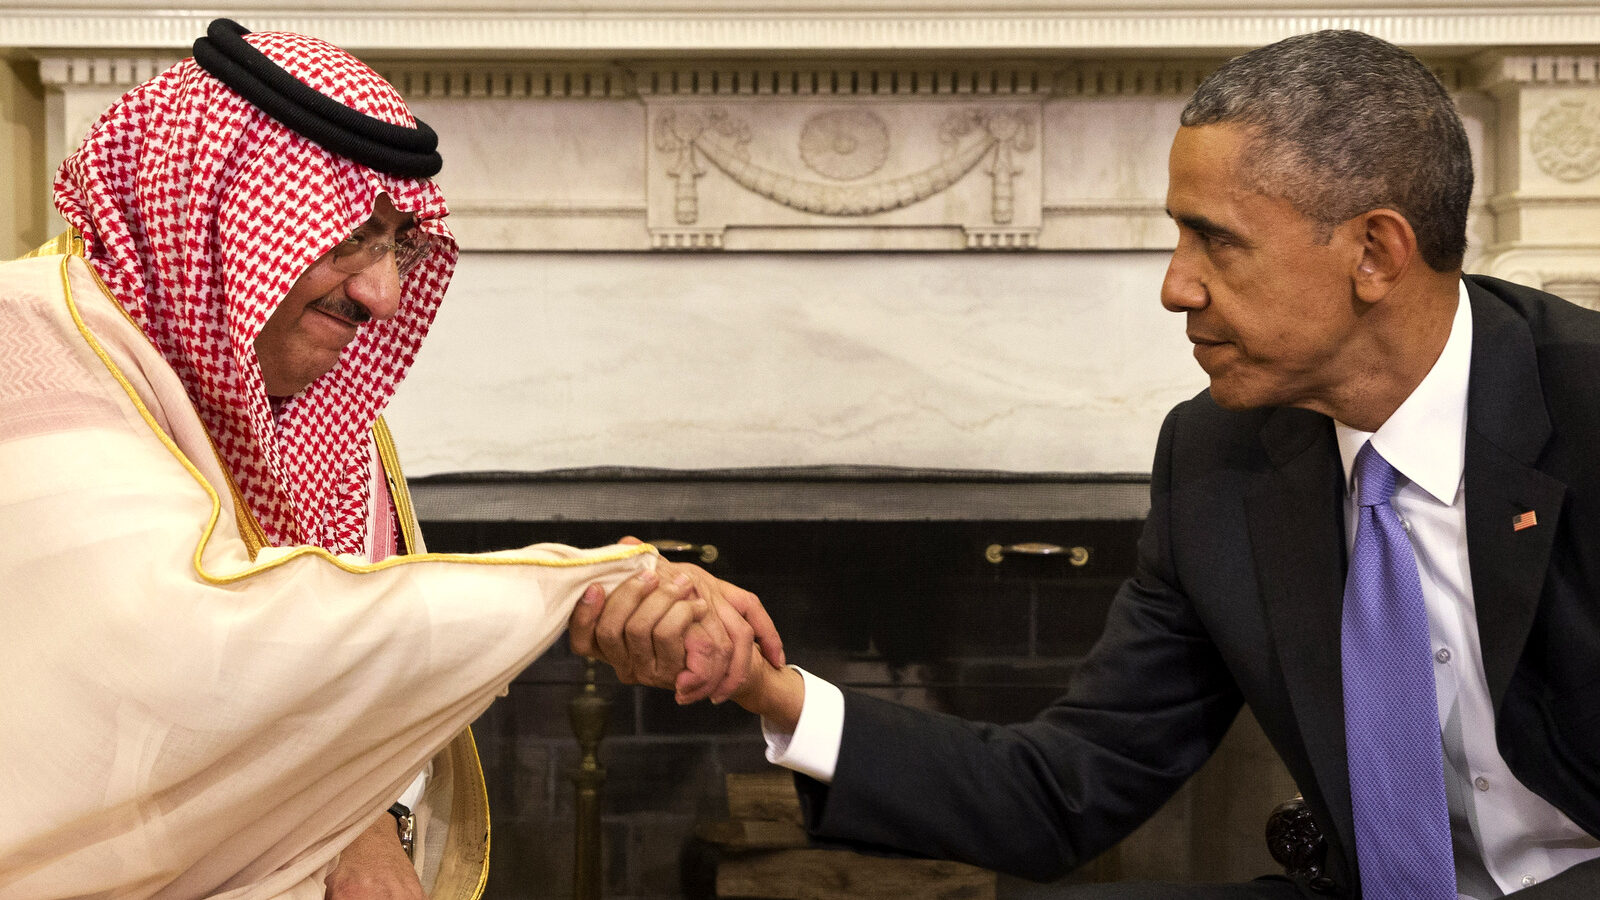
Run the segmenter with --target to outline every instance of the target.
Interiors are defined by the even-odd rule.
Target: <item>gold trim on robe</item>
[[[451,866],[435,863],[435,897],[470,900],[482,892],[488,848],[487,797],[468,726],[509,680],[556,639],[586,583],[609,587],[656,562],[648,545],[584,551],[550,544],[484,554],[434,554],[423,549],[403,477],[390,459],[383,466],[405,511],[396,522],[413,552],[374,562],[307,547],[246,550],[251,516],[223,513],[222,493],[236,494],[179,381],[83,258],[69,233],[64,256],[3,264],[17,337],[39,353],[10,359],[7,402],[41,411],[0,431],[0,451],[35,475],[0,493],[0,520],[35,537],[6,562],[14,591],[55,598],[63,615],[31,616],[28,602],[0,615],[0,648],[27,646],[39,659],[9,677],[18,705],[0,708],[0,724],[25,749],[11,778],[0,772],[0,789],[31,813],[1,835],[31,861],[23,882],[48,894],[121,896],[126,890],[223,891],[236,900],[261,900],[310,883],[350,838],[369,825],[386,795],[432,757],[436,781],[423,796],[454,832],[433,836],[450,848]],[[47,717],[29,713],[67,703],[92,735],[53,747]],[[119,652],[100,655],[93,670],[78,663],[85,630]],[[218,783],[242,797],[271,798],[244,809],[217,795]],[[151,805],[140,798],[185,790],[191,802]],[[385,675],[367,682],[349,676],[386,658]],[[85,533],[92,512],[106,516],[107,540]],[[85,678],[121,686],[129,693],[77,690]],[[97,563],[85,566],[62,547],[92,547]],[[247,718],[251,709],[294,710],[260,722]],[[329,601],[270,604],[279,593]],[[358,731],[376,701],[388,712]],[[374,751],[394,754],[372,769],[363,763]],[[442,624],[453,640],[431,642],[428,633]],[[149,667],[151,653],[164,654],[170,665]],[[103,747],[139,749],[107,756]],[[114,717],[93,704],[116,704]],[[40,507],[35,488],[53,499]],[[196,693],[195,678],[213,687]]]
[[[429,896],[431,900],[479,900],[487,884],[491,833],[491,820],[485,778],[470,725],[433,759],[434,773],[448,772],[449,810],[446,842]],[[407,554],[423,552],[421,533],[393,437],[381,415],[373,425],[373,437],[397,519],[399,552]]]

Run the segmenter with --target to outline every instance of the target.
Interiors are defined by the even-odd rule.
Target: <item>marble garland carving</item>
[[[1530,149],[1534,158],[1545,173],[1562,181],[1573,182],[1585,180],[1600,172],[1600,108],[1582,99],[1570,98],[1560,100],[1539,116],[1530,133]]]
[[[723,110],[666,112],[656,121],[656,150],[671,157],[664,170],[675,182],[675,222],[693,226],[699,219],[697,180],[706,173],[701,156],[742,187],[795,210],[828,216],[857,217],[895,210],[929,198],[951,187],[987,158],[985,170],[992,180],[992,221],[998,225],[1010,224],[1014,216],[1013,180],[1022,173],[1013,154],[1030,151],[1034,145],[1033,123],[1019,111],[968,109],[953,114],[941,124],[938,137],[949,149],[941,162],[915,173],[865,184],[834,184],[799,178],[750,162],[748,148],[752,133],[748,124]],[[842,109],[813,115],[801,129],[800,158],[816,173],[839,181],[864,177],[880,170],[889,148],[888,128],[874,112]]]

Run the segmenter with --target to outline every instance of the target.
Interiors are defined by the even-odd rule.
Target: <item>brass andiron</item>
[[[596,684],[596,660],[588,659],[585,672],[585,683],[580,693],[569,702],[569,717],[581,751],[580,763],[572,775],[576,796],[574,900],[600,900],[602,892],[601,788],[605,779],[605,771],[598,761],[598,749],[607,727],[611,702],[599,695]]]

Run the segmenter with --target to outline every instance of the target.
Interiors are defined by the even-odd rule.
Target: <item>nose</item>
[[[1203,308],[1209,303],[1209,294],[1191,255],[1180,242],[1169,263],[1161,288],[1161,300],[1164,308],[1173,312],[1184,312]]]
[[[392,317],[398,310],[401,294],[401,288],[395,253],[391,250],[382,257],[348,278],[344,285],[347,298],[363,306],[374,320],[384,320]]]

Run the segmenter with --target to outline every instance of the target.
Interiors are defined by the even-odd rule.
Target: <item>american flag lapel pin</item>
[[[1512,527],[1514,532],[1524,530],[1533,527],[1537,524],[1537,518],[1534,510],[1530,510],[1519,514],[1512,517]]]

